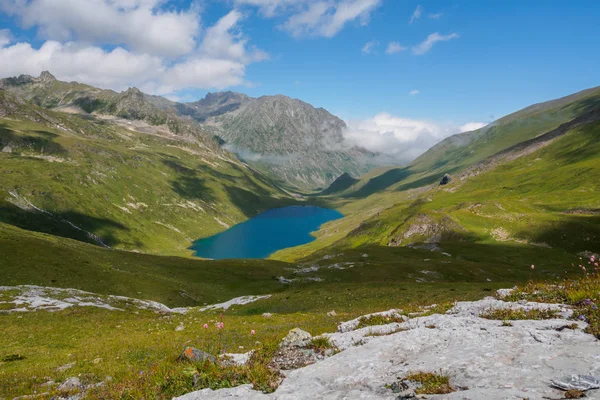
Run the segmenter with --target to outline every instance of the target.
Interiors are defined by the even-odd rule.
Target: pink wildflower
[[[223,329],[224,325],[224,323],[223,322],[219,322],[218,324],[217,322],[217,328],[220,329],[218,330]]]
[[[255,335],[255,331],[253,328],[250,333],[252,334],[250,335]]]
[[[208,324],[205,323],[203,326],[204,329],[207,329],[208,328]]]
[[[532,263],[531,268],[533,271],[535,268],[535,267]]]

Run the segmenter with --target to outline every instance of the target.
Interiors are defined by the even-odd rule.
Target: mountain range
[[[233,92],[211,93],[199,101],[188,103],[177,103],[161,97],[144,94],[138,88],[131,88],[121,93],[96,88],[75,82],[59,82],[50,72],[44,71],[39,78],[25,75],[0,80],[0,86],[41,107],[62,111],[114,116],[130,120],[142,120],[154,126],[166,125],[172,133],[179,135],[215,135],[224,147],[283,186],[305,190],[324,188],[345,171],[358,176],[373,165],[375,159],[373,154],[345,142],[342,132],[347,127],[343,121],[321,108],[315,108],[307,103],[281,95],[256,98]]]

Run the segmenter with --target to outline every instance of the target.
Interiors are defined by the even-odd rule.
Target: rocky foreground
[[[586,322],[573,322],[571,309],[562,305],[525,302],[507,302],[490,297],[477,302],[458,302],[448,313],[423,316],[385,325],[369,326],[358,329],[358,319],[340,325],[339,332],[325,335],[341,352],[302,368],[284,372],[286,377],[274,394],[265,394],[253,390],[250,384],[216,391],[205,389],[180,396],[177,400],[226,399],[234,398],[256,400],[279,399],[387,399],[414,398],[410,390],[399,393],[392,390],[408,375],[417,371],[424,371],[440,373],[448,376],[456,392],[440,395],[418,395],[418,398],[445,399],[556,399],[565,398],[565,392],[552,387],[552,381],[572,375],[600,375],[600,342],[592,335],[584,333]],[[483,313],[505,308],[529,310],[552,310],[556,312],[556,318],[545,320],[519,320],[508,323],[482,318]],[[587,398],[600,398],[600,391],[591,390],[586,392]],[[396,315],[395,309],[383,315]]]

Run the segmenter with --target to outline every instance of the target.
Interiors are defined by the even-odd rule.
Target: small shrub
[[[564,397],[566,399],[577,399],[581,398],[586,397],[585,392],[581,390],[572,389],[565,392]]]
[[[13,354],[9,355],[2,357],[1,361],[4,362],[12,362],[17,361],[24,360],[26,357],[20,354]]]
[[[558,313],[556,310],[542,309],[533,309],[529,310],[517,309],[505,309],[501,309],[489,310],[481,314],[479,317],[492,320],[541,320],[558,318]]]
[[[501,326],[504,327],[511,327],[513,326],[512,323],[509,322],[505,320],[506,321],[503,321]]]
[[[356,329],[358,329],[370,326],[385,325],[393,323],[403,323],[404,319],[400,316],[394,315],[389,316],[377,315],[367,316],[359,318],[359,324]]]
[[[364,336],[373,337],[386,336],[394,334],[399,332],[406,331],[406,329],[401,327],[398,327],[388,332],[375,332],[371,331]]]
[[[331,349],[335,349],[335,347],[330,341],[328,337],[316,337],[311,340],[306,347],[310,349],[313,349],[319,353],[323,353],[327,350]]]
[[[422,384],[421,386],[415,390],[416,394],[447,394],[456,391],[450,384],[450,380],[448,376],[429,372],[415,372],[407,376],[404,380]]]

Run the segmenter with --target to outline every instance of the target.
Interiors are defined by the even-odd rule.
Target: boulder
[[[280,347],[301,347],[307,344],[312,338],[311,334],[299,328],[295,328],[290,330],[287,336],[283,338],[280,344]]]
[[[445,174],[441,180],[440,181],[439,185],[445,185],[451,182],[452,181],[452,177],[448,174]]]
[[[82,386],[80,379],[77,377],[70,377],[61,384],[59,385],[57,389],[62,392],[67,392],[75,390],[80,390]]]
[[[198,349],[191,347],[186,347],[177,360],[183,362],[187,361],[196,363],[197,362],[202,362],[206,361],[215,362],[216,358],[212,355],[208,353]]]

